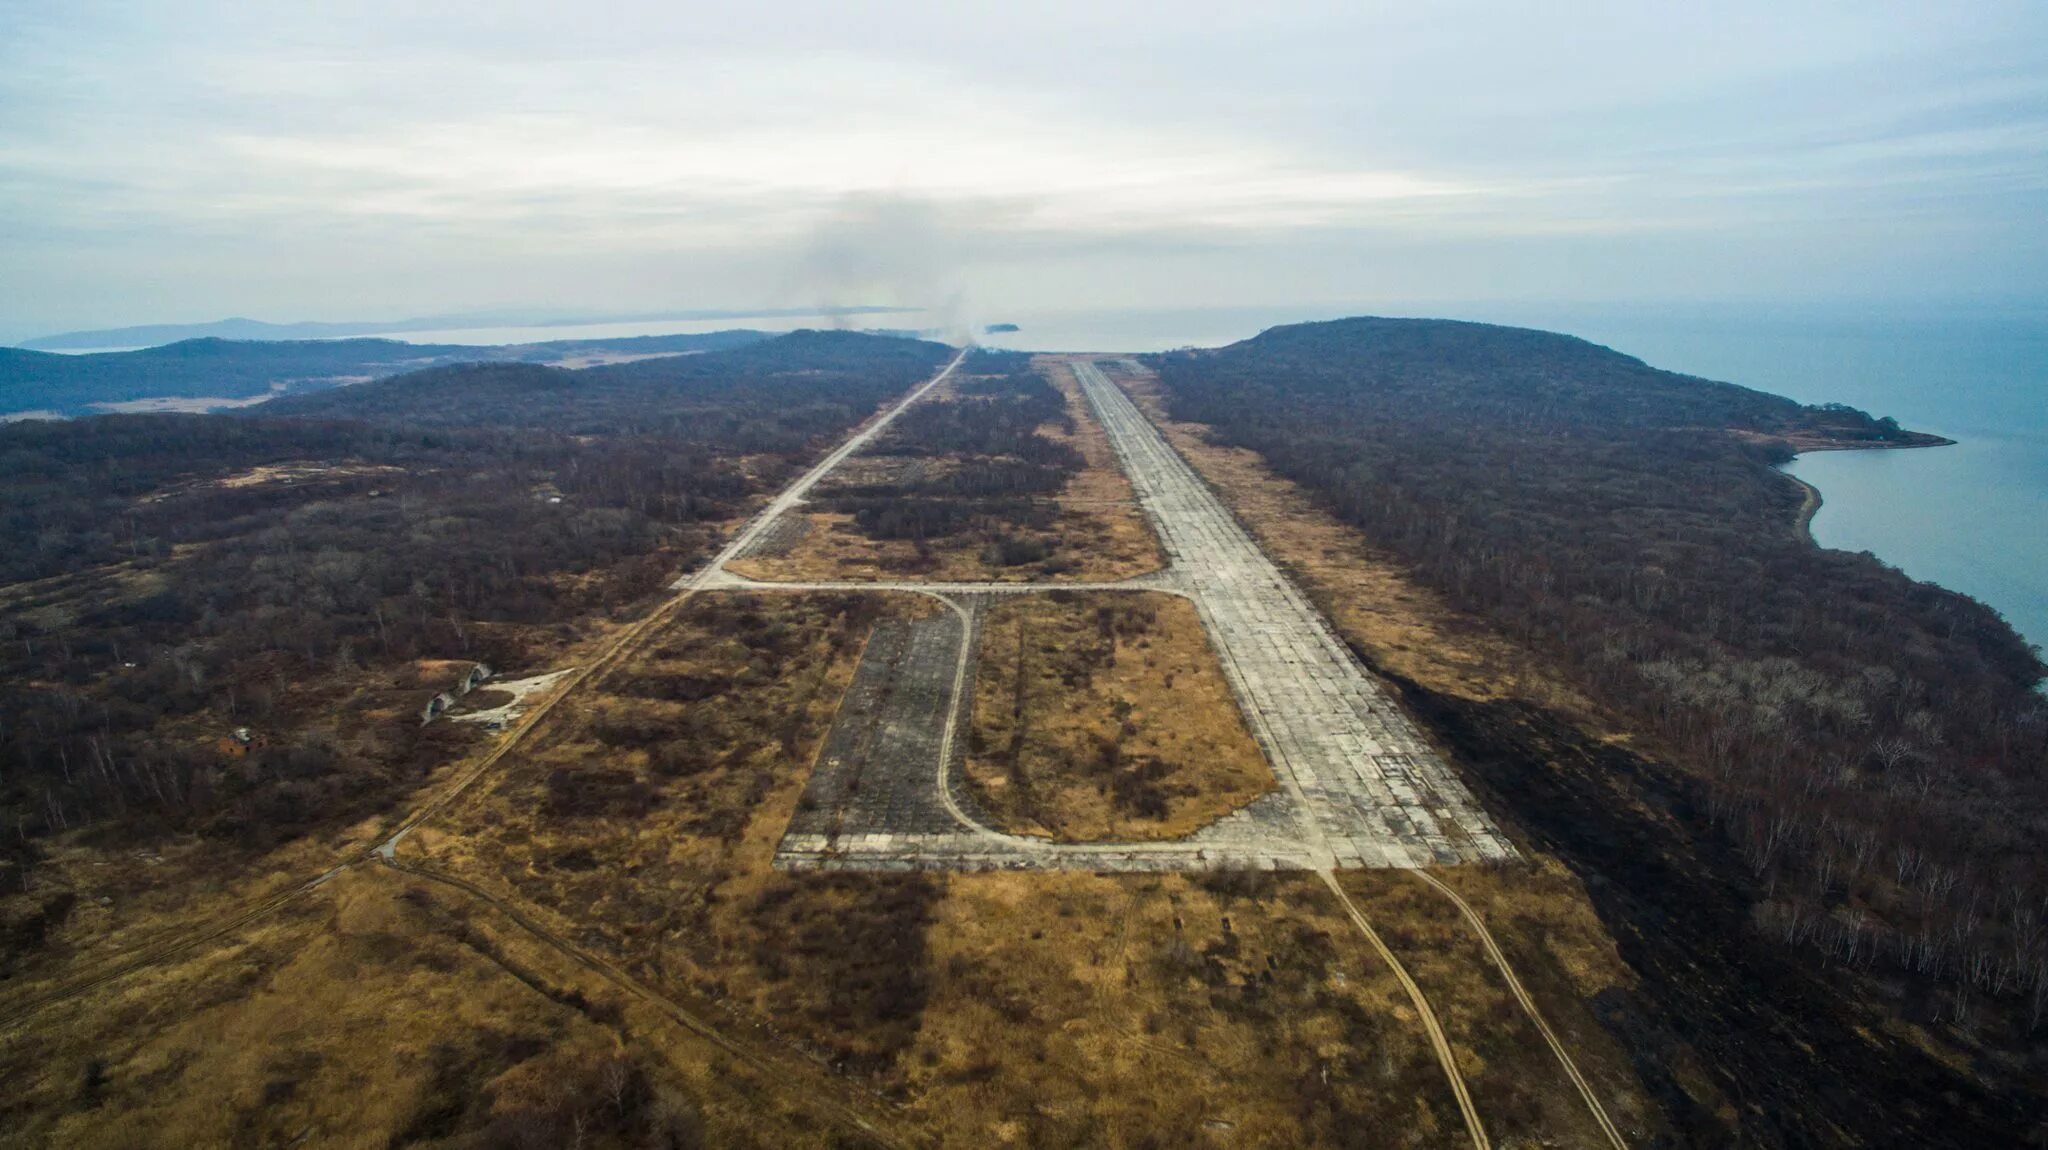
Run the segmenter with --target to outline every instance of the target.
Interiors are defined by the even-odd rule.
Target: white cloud
[[[1600,243],[1598,259],[1542,258],[1589,271],[1583,294],[1638,294],[1685,272],[1613,257],[1613,245],[1677,236],[1660,250],[1766,251],[1781,278],[1807,255],[1818,284],[1851,227],[1884,220],[1990,254],[1987,269],[2042,247],[2043,173],[2048,173],[2048,34],[2032,9],[1988,2],[1960,20],[1901,3],[1805,14],[1742,0],[1706,12],[1616,4],[1593,10],[1494,4],[1189,9],[1065,3],[982,18],[950,5],[627,6],[572,19],[556,5],[263,7],[36,5],[0,3],[13,38],[0,42],[0,315],[67,315],[80,299],[147,320],[169,300],[204,312],[340,306],[465,306],[510,284],[563,299],[660,286],[679,302],[720,303],[722,293],[773,290],[819,226],[866,196],[918,205],[953,259],[987,264],[973,279],[1043,296],[1056,289],[1024,266],[1089,257],[1114,280],[1174,286],[1287,283],[1290,261],[1322,285],[1439,281],[1444,266],[1469,267],[1470,290],[1550,276],[1504,266],[1540,246]],[[1495,275],[1469,246],[1491,241],[1503,265]],[[678,269],[668,279],[618,270],[636,262]]]
[[[517,102],[547,110],[505,110],[471,98],[415,108],[410,119],[339,125],[284,122],[187,126],[136,153],[126,148],[78,148],[73,140],[0,148],[0,166],[48,180],[105,188],[107,200],[130,210],[206,219],[273,213],[434,220],[467,227],[576,220],[593,241],[686,240],[742,221],[772,237],[802,229],[805,214],[846,195],[889,193],[979,207],[988,218],[1027,227],[1100,231],[1287,227],[1361,221],[1370,213],[1456,198],[1517,193],[1521,188],[1423,173],[1330,164],[1265,143],[1179,127],[1144,128],[965,82],[945,71],[826,54],[803,58],[735,61],[678,74],[642,65],[627,74],[606,65],[585,65],[540,76],[549,98],[527,89]],[[515,78],[499,67],[451,68],[442,78],[473,97]],[[333,72],[308,69],[315,79],[286,86],[292,98],[350,99]],[[237,93],[280,70],[266,65],[231,77]],[[356,83],[388,81],[391,75],[373,72]]]

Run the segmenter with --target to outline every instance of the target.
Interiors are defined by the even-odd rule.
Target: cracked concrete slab
[[[935,770],[950,709],[957,661],[966,621],[950,610],[928,618],[883,620],[873,630],[786,834],[819,838],[825,850],[849,849],[854,842],[888,849],[896,836],[951,833],[960,828],[937,794]]]
[[[812,524],[807,515],[788,513],[776,517],[733,558],[738,559],[779,558],[785,557],[811,532]]]
[[[1156,528],[1173,565],[1201,612],[1256,735],[1298,804],[1307,839],[1345,861],[1356,854],[1362,865],[1422,866],[1510,857],[1512,848],[1449,768],[1359,663],[1300,590],[1286,577],[1192,468],[1093,363],[1078,362],[1075,369]]]
[[[1240,868],[1419,867],[1510,858],[1515,851],[1435,751],[1199,476],[1092,362],[1074,360],[1076,374],[1171,562],[1166,572],[1116,584],[754,583],[713,566],[700,585],[792,590],[899,590],[932,595],[952,608],[940,617],[878,626],[775,862],[791,869],[1074,869],[1128,871]],[[1194,600],[1238,702],[1283,787],[1179,841],[1137,843],[1058,843],[992,831],[960,787],[955,733],[964,723],[981,606],[987,595],[1082,590],[1165,590]]]

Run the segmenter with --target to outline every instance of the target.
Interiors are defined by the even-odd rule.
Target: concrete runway
[[[1507,857],[1512,850],[1461,783],[1363,668],[1300,590],[1283,574],[1200,477],[1092,361],[1073,362],[1082,387],[1132,481],[1178,576],[1197,605],[1249,721],[1304,823],[1304,839],[1336,866],[1421,866]]]
[[[1076,358],[1071,364],[1169,558],[1162,573],[1110,584],[762,583],[723,570],[736,545],[694,580],[701,589],[908,591],[931,595],[952,607],[954,619],[934,620],[870,647],[796,819],[778,848],[777,865],[790,868],[1179,870],[1237,867],[1326,870],[1333,867],[1422,867],[1509,858],[1514,850],[1440,757],[1210,489],[1093,361]],[[1142,590],[1178,593],[1195,602],[1223,670],[1282,788],[1180,841],[1060,844],[990,830],[959,787],[957,731],[966,721],[981,604],[994,593]],[[750,539],[796,503],[801,491],[780,498],[746,533]],[[860,446],[849,443],[799,483],[805,490]],[[922,389],[859,437],[862,444],[926,389]],[[937,651],[953,651],[950,669]],[[850,796],[848,774],[860,780]]]

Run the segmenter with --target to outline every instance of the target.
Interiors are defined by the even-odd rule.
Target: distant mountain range
[[[546,342],[497,346],[417,344],[385,339],[273,340],[192,339],[133,351],[64,355],[28,349],[0,348],[0,417],[85,415],[111,411],[164,410],[203,411],[245,406],[277,396],[323,390],[426,368],[468,362],[585,363],[647,358],[736,348],[768,339],[768,334],[744,329],[710,333]]]
[[[240,317],[206,323],[146,325],[62,333],[23,341],[18,347],[33,350],[60,351],[149,348],[185,340],[211,338],[245,341],[293,341],[485,327],[542,327],[608,323],[657,322],[679,320],[714,321],[815,316],[849,316],[909,313],[922,309],[881,306],[850,306],[846,307],[733,310],[677,310],[652,312],[570,315],[536,312],[492,312],[419,317],[390,321],[301,322],[275,323]]]

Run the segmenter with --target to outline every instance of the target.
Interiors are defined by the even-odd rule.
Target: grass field
[[[966,759],[966,780],[1000,829],[1068,841],[1137,840],[1181,837],[1275,788],[1275,779],[1244,723],[1192,603],[1173,595],[1130,592],[1064,593],[999,598],[984,620]]]
[[[0,1035],[0,1073],[10,1085],[0,1109],[0,1145],[136,1149],[167,1146],[836,1146],[853,1144],[845,1120],[775,1075],[684,1029],[528,936],[488,907],[381,867],[340,874],[317,893],[220,946],[57,1008],[35,1028]]]
[[[1065,419],[1038,427],[1036,435],[1072,447],[1083,461],[1057,493],[1037,501],[1037,513],[1025,522],[975,524],[969,529],[920,540],[876,538],[862,531],[851,515],[819,510],[794,512],[808,519],[808,528],[781,554],[760,554],[727,564],[735,574],[764,581],[1042,581],[1082,583],[1120,580],[1158,570],[1164,561],[1129,484],[1067,367],[1057,361],[1040,359],[1039,371],[1063,395]],[[890,477],[892,458],[872,454],[854,457],[818,487],[820,500],[837,488]],[[943,477],[958,466],[957,458],[919,460],[919,478]],[[922,401],[928,404],[959,403],[949,382]],[[1001,542],[1024,545],[1019,553],[1035,556],[1022,562],[1005,562]]]
[[[851,1146],[882,1142],[952,1146],[1468,1146],[1470,1141],[1405,992],[1313,876],[1279,874],[829,874],[775,871],[772,860],[875,621],[939,609],[911,595],[700,593],[611,672],[577,687],[483,783],[404,840],[399,861],[426,874],[359,865],[229,938],[49,1008],[0,1036],[0,1145]],[[1071,838],[1177,836],[1273,786],[1187,602],[1168,595],[1072,591],[1007,600],[989,610],[970,732],[969,783],[1010,828]],[[1374,660],[1464,698],[1548,689],[1511,647],[1440,608],[1254,460],[1203,445],[1197,428],[1168,425],[1173,438]],[[1588,1116],[1450,903],[1408,874],[1352,872],[1340,880],[1434,1003],[1496,1146],[1594,1146]],[[1610,1036],[1627,1025],[1632,976],[1572,872],[1534,852],[1530,863],[1441,873],[1482,915],[1617,1120],[1645,1145],[1667,1134],[1638,1073]],[[20,972],[9,993],[38,988],[64,958],[134,947],[228,897],[280,889],[389,827],[385,816],[273,853],[216,880],[200,848],[172,843],[94,888],[95,857],[76,847],[79,889],[115,893],[112,908],[88,899],[42,966]],[[1711,1107],[1718,1089],[1683,1046],[1655,1072]],[[607,625],[563,636],[534,670],[583,662]],[[1006,754],[1021,748],[1022,791]],[[450,763],[482,736],[464,731]]]

